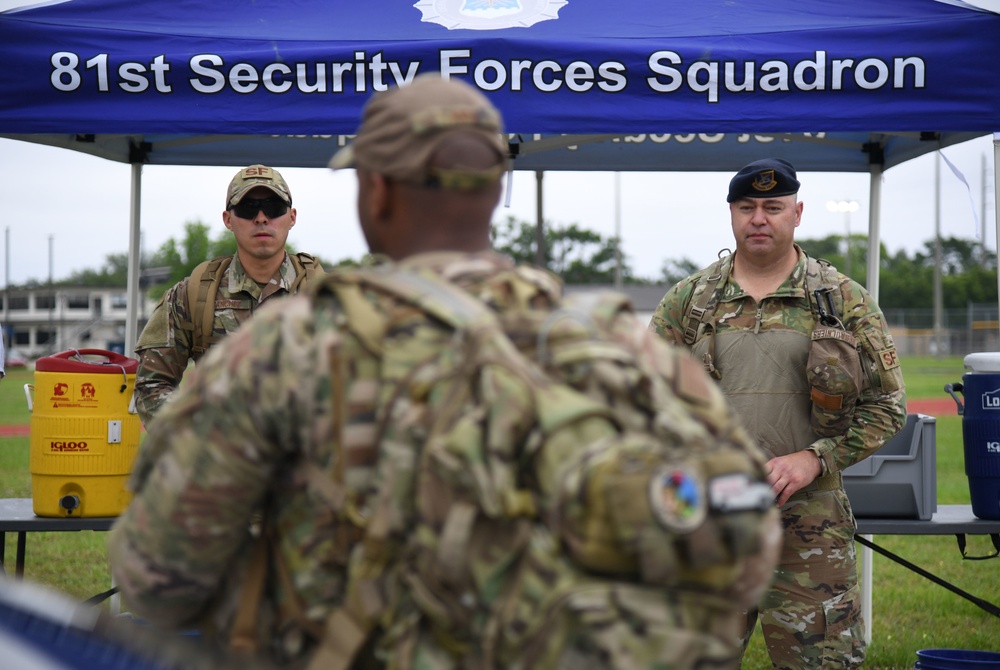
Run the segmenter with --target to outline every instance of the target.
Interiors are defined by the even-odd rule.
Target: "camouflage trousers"
[[[782,508],[784,542],[780,563],[771,586],[761,601],[759,609],[748,613],[744,650],[759,617],[769,656],[775,669],[786,670],[825,668],[852,668],[860,666],[865,658],[865,645],[854,537],[855,525],[848,498],[842,489],[795,494]]]

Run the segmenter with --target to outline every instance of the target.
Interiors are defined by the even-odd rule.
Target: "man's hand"
[[[767,462],[768,472],[768,481],[775,493],[777,506],[781,506],[795,493],[811,483],[820,475],[821,471],[820,461],[813,451],[801,451],[791,454],[774,458]]]

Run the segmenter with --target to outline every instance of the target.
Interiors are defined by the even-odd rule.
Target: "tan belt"
[[[842,487],[842,474],[838,471],[818,478],[808,485],[799,490],[792,497],[801,493],[807,493],[836,490]]]

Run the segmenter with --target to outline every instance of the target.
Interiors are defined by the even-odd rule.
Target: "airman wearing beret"
[[[731,179],[727,202],[732,203],[742,198],[763,198],[793,195],[797,194],[800,184],[796,177],[796,171],[790,163],[782,159],[763,159],[751,163],[743,168]]]
[[[795,169],[786,159],[768,158],[747,164],[731,178],[727,198],[736,250],[670,288],[655,311],[649,327],[671,343],[691,349],[721,386],[756,441],[769,455],[769,480],[786,529],[781,565],[758,610],[748,612],[745,644],[759,617],[771,661],[780,668],[856,667],[865,660],[865,645],[853,532],[855,526],[840,471],[873,453],[902,428],[906,415],[903,382],[892,338],[882,313],[866,289],[822,260],[810,258],[794,241],[795,230],[801,225],[804,205],[797,197],[800,185]]]

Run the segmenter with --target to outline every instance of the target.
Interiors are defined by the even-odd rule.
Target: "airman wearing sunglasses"
[[[240,170],[233,178],[227,190],[226,208],[222,215],[224,225],[233,232],[237,247],[236,255],[212,259],[201,264],[190,275],[166,292],[140,335],[135,351],[140,361],[135,384],[136,407],[144,425],[150,420],[177,387],[190,361],[197,361],[208,348],[240,326],[267,300],[295,293],[306,286],[315,274],[322,274],[322,268],[313,257],[304,253],[290,254],[285,251],[287,236],[297,220],[289,187],[277,170],[261,165],[253,165]]]

